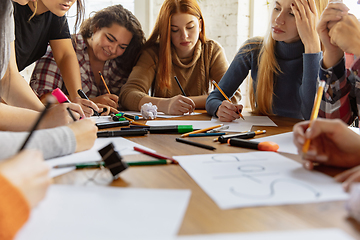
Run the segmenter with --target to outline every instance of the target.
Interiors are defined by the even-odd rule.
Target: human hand
[[[294,143],[298,149],[299,153],[302,154],[304,167],[310,170],[313,168],[314,163],[318,163],[326,165],[341,167],[347,167],[347,168],[356,166],[360,164],[360,154],[359,150],[360,142],[360,136],[348,128],[345,123],[338,119],[317,119],[312,122],[312,127],[308,129],[309,121],[300,122],[295,125],[293,129],[294,137]],[[309,150],[307,153],[302,153],[302,149],[306,139],[311,139]]]
[[[341,173],[335,176],[335,180],[336,180],[339,182],[343,182],[343,186],[344,190],[348,192],[350,189],[352,183],[356,182],[360,182],[360,166],[359,166],[352,168]]]
[[[159,110],[164,112],[165,114],[178,115],[182,115],[186,113],[191,113],[193,112],[195,108],[195,104],[192,99],[189,98],[181,95],[178,95],[171,98],[164,98],[159,104]]]
[[[105,94],[94,98],[91,98],[92,101],[97,104],[99,108],[104,108],[104,107],[108,109],[106,112],[106,116],[107,115],[111,112],[116,113],[118,113],[118,96],[117,96],[113,94]],[[102,115],[104,115],[103,113]],[[101,109],[100,110],[101,112]]]
[[[37,205],[45,196],[47,188],[51,184],[51,180],[49,176],[49,167],[45,163],[41,152],[33,150],[24,150],[20,152],[20,153],[5,161],[0,162],[0,174],[2,175],[10,182],[16,187],[17,187],[24,196],[31,208]]]
[[[93,115],[94,113],[93,109],[94,110],[98,112],[99,112],[99,108],[98,107],[95,103],[90,100],[79,98],[78,97],[74,99],[73,102],[79,104],[81,107],[86,117],[89,117]]]
[[[216,115],[219,119],[220,121],[225,122],[230,122],[239,118],[240,118],[240,114],[243,108],[243,105],[236,105],[231,103],[226,100],[224,100],[217,110]]]
[[[75,152],[79,152],[84,151],[90,149],[93,145],[97,137],[97,128],[94,121],[91,119],[83,119],[81,120],[76,122],[70,123],[72,124],[67,125],[73,132],[75,136],[76,140],[76,148]]]
[[[338,22],[342,19],[343,16],[347,15],[349,8],[347,8],[345,4],[333,2],[329,2],[329,3],[321,15],[320,20],[319,20],[316,28],[324,48],[323,51],[324,52],[323,57],[323,62],[325,69],[334,66],[343,56],[343,51],[337,46],[332,44],[329,33],[330,29]]]
[[[316,31],[316,23],[318,19],[318,15],[315,3],[315,0],[295,0],[294,5],[295,6],[291,5],[291,8],[295,17],[296,24],[299,36],[304,45],[305,49],[305,53],[316,53],[321,51],[320,44],[319,36]]]
[[[63,126],[69,123],[73,122],[73,120],[69,114],[67,110],[68,107],[72,112],[76,120],[80,119],[80,117],[84,118],[86,116],[85,115],[80,106],[80,105],[73,103],[63,103],[61,104],[55,104],[51,107],[50,107],[42,120],[39,125],[40,130],[41,129],[50,128],[61,126]]]
[[[342,17],[341,21],[337,22],[329,31],[330,40],[332,44],[337,46],[345,52],[354,54],[356,56],[360,56],[360,24],[356,17],[351,14],[349,14]]]

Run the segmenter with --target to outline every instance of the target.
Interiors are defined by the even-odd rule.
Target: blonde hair
[[[171,77],[172,67],[171,44],[171,19],[174,14],[179,13],[185,13],[190,14],[196,17],[201,21],[199,38],[203,44],[206,40],[205,33],[204,20],[199,6],[196,0],[165,0],[161,8],[158,16],[153,30],[151,34],[144,47],[145,49],[153,46],[159,43],[159,62],[157,70],[159,77],[159,84],[160,88],[170,88],[172,76]]]
[[[263,40],[258,59],[258,71],[257,76],[256,97],[255,95],[253,85],[251,80],[250,89],[250,104],[253,112],[257,114],[269,115],[273,115],[272,109],[274,90],[274,85],[275,77],[282,73],[279,65],[276,59],[275,52],[275,47],[276,41],[272,37],[271,32],[269,28]],[[329,0],[315,0],[315,3],[319,18],[321,14],[327,5]]]

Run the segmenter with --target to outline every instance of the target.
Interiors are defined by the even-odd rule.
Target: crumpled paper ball
[[[141,106],[141,113],[143,118],[146,119],[155,119],[157,116],[157,106],[152,104],[151,101],[150,103],[146,103]]]

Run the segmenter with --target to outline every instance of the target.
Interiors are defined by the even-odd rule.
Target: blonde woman
[[[157,106],[159,111],[169,114],[181,115],[185,113],[191,112],[196,108],[205,108],[205,104],[211,85],[211,80],[219,81],[226,71],[228,66],[223,49],[219,44],[205,37],[205,23],[200,8],[195,0],[165,0],[162,6],[153,31],[149,39],[145,44],[145,49],[131,73],[126,84],[122,87],[119,101],[122,106],[130,110],[139,111],[142,105],[149,102]],[[183,95],[174,78],[176,75],[183,89],[186,96]],[[152,93],[148,95],[150,88]]]
[[[316,29],[316,23],[318,19],[318,11],[320,14],[327,5],[328,0],[278,0],[273,3],[270,26],[267,36],[263,38],[251,38],[241,48],[224,76],[218,84],[228,97],[232,96],[251,70],[252,86],[250,97],[252,110],[257,114],[282,116],[300,119],[309,119],[316,90],[316,84],[319,71],[319,63],[321,56],[321,45]],[[239,118],[238,112],[242,110],[242,105],[235,105],[227,102],[218,90],[214,90],[209,96],[206,103],[206,109],[209,114],[218,117],[220,121],[229,122]]]

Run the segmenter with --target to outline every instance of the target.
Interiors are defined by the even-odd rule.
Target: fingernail
[[[311,170],[311,163],[308,161],[306,161],[305,164],[304,164],[306,169]]]
[[[320,156],[316,156],[316,160],[319,161],[320,161],[324,162],[328,160],[328,156],[324,155],[318,155]]]
[[[316,150],[311,149],[307,151],[306,155],[308,156],[312,156],[313,157],[317,155],[317,154]]]

